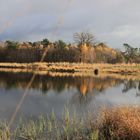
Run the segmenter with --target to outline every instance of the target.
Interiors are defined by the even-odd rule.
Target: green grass
[[[17,140],[42,140],[73,140],[97,140],[98,138],[98,131],[95,126],[94,126],[92,121],[88,120],[90,121],[85,122],[82,118],[78,118],[78,117],[75,112],[71,117],[69,112],[66,108],[62,116],[62,119],[57,119],[55,114],[53,111],[50,116],[48,116],[40,115],[37,120],[35,120],[32,118],[29,119],[31,120],[23,121],[21,118],[17,124],[16,128],[10,130],[10,128],[8,128],[8,124],[5,123],[1,124],[0,131],[0,140],[12,140],[10,139]]]

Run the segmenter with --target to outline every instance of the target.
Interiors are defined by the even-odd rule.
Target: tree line
[[[34,42],[23,42],[23,43],[12,41],[5,41],[4,43],[4,47],[0,47],[0,62],[11,62],[24,63],[39,62],[43,55],[45,51],[46,53],[44,59],[45,62],[75,62],[96,63],[124,63],[122,62],[131,63],[140,63],[140,49],[136,48],[133,47],[125,43],[124,45],[125,49],[125,52],[121,52],[121,51],[109,48],[106,44],[102,43],[96,43],[95,37],[90,33],[86,32],[82,32],[80,33],[75,33],[73,36],[75,43],[76,44],[69,44],[63,41],[64,40],[60,40],[53,42],[52,42],[47,39],[43,39],[42,41]]]

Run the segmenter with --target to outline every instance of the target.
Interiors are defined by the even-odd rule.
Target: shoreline
[[[68,63],[64,62],[58,63],[52,63],[40,62],[36,62],[34,63],[0,63],[0,71],[5,71],[3,70],[10,71],[19,70],[27,72],[30,71],[37,71],[44,72],[42,71],[51,72],[69,73],[79,73],[77,72],[84,73],[88,73],[97,75],[100,74],[119,74],[136,75],[140,74],[140,64],[106,64],[99,63],[95,64],[85,63]]]
[[[71,73],[67,72],[63,72],[47,71],[43,71],[29,70],[25,69],[13,68],[14,69],[6,68],[0,68],[0,72],[5,72],[16,73],[14,74],[19,73],[29,73],[39,75],[48,75],[52,77],[88,77],[103,78],[107,78],[105,77],[111,78],[125,80],[140,80],[140,75],[134,74],[127,74],[111,73],[100,73],[97,75],[93,74],[95,73],[85,72],[77,72]]]

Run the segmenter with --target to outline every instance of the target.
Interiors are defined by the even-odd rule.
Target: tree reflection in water
[[[76,103],[78,99],[80,103],[89,103],[92,98],[90,97],[93,97],[102,92],[110,87],[112,87],[120,84],[123,83],[123,80],[116,79],[105,77],[107,78],[83,77],[52,77],[48,75],[37,75],[30,88],[42,91],[42,94],[46,94],[51,90],[55,91],[56,94],[60,94],[66,89],[77,89],[77,91],[74,95],[73,97],[73,101],[76,101]],[[32,76],[32,74],[30,73],[11,73],[1,72],[0,75],[0,86],[6,88],[4,89],[9,90],[12,88],[21,88],[24,90]],[[125,83],[125,87],[123,91],[123,92],[127,92],[130,88],[135,87],[135,82],[131,81],[127,83]],[[139,87],[140,89],[140,84]]]
[[[113,87],[118,85],[123,84],[124,86],[122,93],[127,93],[129,90],[134,89],[136,90],[136,96],[140,96],[140,81],[136,81],[130,80],[129,81],[117,79],[118,78],[113,78],[105,77],[107,78],[88,77],[70,77],[62,76],[62,77],[46,75],[37,75],[30,88],[33,89],[42,91],[42,94],[46,94],[51,90],[55,91],[56,94],[61,94],[65,89],[69,90],[70,89],[77,89],[77,92],[73,95],[72,100],[72,102],[76,102],[78,101],[81,103],[89,103],[93,97],[97,95],[95,94],[104,93],[102,92],[110,87]],[[0,72],[0,86],[6,88],[4,89],[9,90],[13,88],[20,88],[24,90],[32,76],[32,74],[30,73],[14,73]]]
[[[130,80],[129,81],[125,81],[124,83],[124,87],[122,91],[124,93],[126,93],[132,89],[135,89],[136,91],[136,96],[140,96],[140,81],[136,81]]]

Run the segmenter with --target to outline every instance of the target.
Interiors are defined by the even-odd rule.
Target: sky
[[[140,46],[140,0],[0,0],[0,41],[10,40],[21,41],[36,41],[44,39],[42,38],[47,38],[52,41],[56,40],[61,39],[67,42],[73,42],[73,34],[77,32],[88,32],[92,33],[95,37],[97,42],[103,42],[107,44],[111,47],[121,49],[123,48],[123,43],[127,43],[133,46],[138,47]]]

